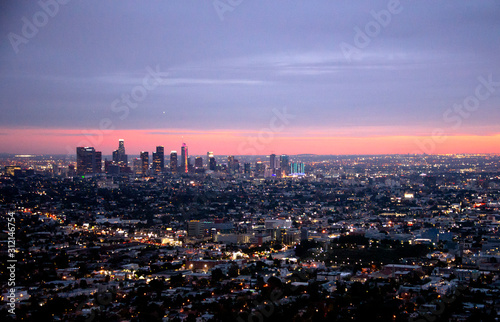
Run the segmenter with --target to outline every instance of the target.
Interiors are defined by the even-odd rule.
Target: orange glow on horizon
[[[93,146],[104,155],[111,155],[112,151],[118,148],[118,139],[124,139],[127,155],[137,155],[142,151],[154,151],[157,145],[163,145],[167,156],[172,149],[179,152],[183,140],[189,146],[189,155],[205,155],[207,151],[213,151],[217,155],[265,155],[273,153],[280,154],[389,154],[425,153],[432,154],[487,153],[500,153],[500,134],[480,136],[472,135],[459,135],[444,137],[441,141],[430,136],[392,135],[357,137],[347,136],[301,136],[288,133],[278,133],[270,137],[257,131],[229,130],[209,130],[205,131],[152,129],[146,130],[124,130],[90,131],[59,129],[2,129],[0,152],[7,153],[56,154],[74,154],[76,146]]]

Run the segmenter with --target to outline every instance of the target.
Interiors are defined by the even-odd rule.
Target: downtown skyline
[[[2,4],[0,62],[2,86],[0,90],[0,153],[67,154],[77,146],[92,146],[101,151],[114,151],[118,139],[125,139],[128,151],[139,151],[159,145],[176,150],[185,141],[193,155],[214,151],[218,154],[251,155],[268,155],[272,153],[302,154],[500,153],[500,42],[500,7],[494,0],[475,3],[464,1],[364,1],[342,4],[320,1],[315,3],[247,1],[236,2],[210,1],[195,4],[178,1],[143,5],[130,1],[100,3],[47,0],[42,2]]]

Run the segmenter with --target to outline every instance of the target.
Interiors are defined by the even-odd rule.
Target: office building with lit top
[[[216,160],[214,156],[213,152],[208,152],[207,155],[208,160],[207,161],[207,165],[208,169],[212,171],[216,171]]]
[[[140,154],[141,163],[142,171],[141,171],[143,176],[145,176],[148,174],[149,164],[149,155],[147,151],[142,151]]]
[[[181,172],[188,173],[188,165],[189,167],[188,158],[188,148],[186,144],[184,143],[183,142],[181,149]]]
[[[101,173],[102,169],[102,153],[99,151],[95,151],[94,147],[77,147],[76,149],[77,167],[76,171],[77,175],[83,175],[88,174]]]
[[[121,139],[119,141],[119,146],[117,150],[113,151],[113,162],[114,162],[123,166],[126,166],[128,162],[128,157],[125,152],[124,141],[125,140]]]
[[[164,147],[162,146],[157,146],[156,148],[156,152],[153,152],[153,164],[152,166],[154,173],[158,174],[164,171]]]
[[[195,169],[195,173],[202,173],[206,170],[203,167],[203,158],[201,157],[197,157],[196,156],[194,165]]]
[[[141,158],[136,158],[134,159],[133,160],[133,170],[135,175],[137,176],[141,176],[142,174],[142,162]]]
[[[171,151],[170,156],[170,170],[172,174],[176,174],[178,170],[178,166],[177,153],[176,151]]]
[[[255,165],[255,176],[259,177],[263,177],[265,172],[265,164],[261,161],[257,161]]]
[[[202,222],[198,220],[192,220],[188,222],[188,226],[187,233],[188,231],[188,236],[193,237],[198,237],[202,235],[203,233],[203,222]]]

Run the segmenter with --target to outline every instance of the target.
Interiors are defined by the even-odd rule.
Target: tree
[[[211,278],[212,282],[218,282],[222,280],[225,276],[222,271],[221,269],[217,268],[218,269],[213,269],[211,273]]]
[[[84,279],[83,278],[80,282],[80,288],[85,289],[88,287],[88,284],[86,280]]]

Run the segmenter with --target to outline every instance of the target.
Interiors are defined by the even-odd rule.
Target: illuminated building
[[[123,166],[126,166],[128,162],[128,157],[125,153],[124,141],[125,140],[121,139],[119,141],[119,146],[117,150],[113,151],[113,162],[114,162]]]
[[[292,176],[305,175],[305,167],[304,163],[298,162],[292,162],[290,166],[290,173]]]
[[[171,151],[170,156],[170,169],[172,174],[176,174],[177,173],[178,163],[177,156],[177,152],[175,151]]]
[[[216,171],[216,160],[214,156],[213,152],[209,152],[207,153],[208,157],[208,166],[209,170],[214,171]]]
[[[141,163],[142,167],[142,175],[145,176],[148,174],[149,164],[149,155],[147,151],[142,151],[140,154]]]
[[[283,171],[285,175],[289,175],[290,173],[290,167],[289,156],[284,154],[280,156],[280,165],[281,171]]]
[[[251,173],[251,164],[249,163],[244,163],[244,174],[246,175],[250,175]]]
[[[184,143],[183,142],[181,149],[181,171],[185,173],[188,173],[188,148],[186,144]]]
[[[77,175],[100,173],[102,169],[102,155],[100,151],[95,151],[94,147],[76,147],[77,167]]]
[[[255,167],[255,172],[256,176],[261,177],[263,177],[265,172],[265,164],[261,161],[257,161]]]
[[[141,158],[135,158],[133,161],[134,174],[137,176],[143,175],[142,174],[142,162]]]
[[[195,168],[195,173],[202,173],[204,172],[203,163],[203,158],[201,157],[196,157],[195,160],[194,164]]]
[[[162,146],[157,146],[156,148],[156,152],[153,153],[153,169],[156,174],[163,172],[164,168],[164,147]]]
[[[21,171],[21,167],[17,166],[5,166],[5,174],[8,176],[15,176],[15,172],[17,171]]]

